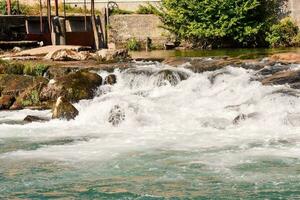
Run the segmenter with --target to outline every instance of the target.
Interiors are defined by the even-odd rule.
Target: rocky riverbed
[[[105,84],[114,84],[117,82],[115,74],[108,74],[107,77],[101,77],[97,72],[102,70],[112,72],[117,68],[130,74],[145,74],[149,76],[155,75],[160,76],[165,80],[169,81],[172,85],[176,85],[180,81],[190,78],[186,73],[174,70],[179,67],[188,69],[195,73],[203,73],[209,71],[215,71],[210,78],[212,84],[218,76],[228,73],[226,69],[228,66],[256,71],[251,80],[259,81],[264,85],[287,85],[292,89],[300,89],[300,69],[297,64],[300,63],[300,54],[284,53],[261,59],[245,60],[227,57],[197,58],[182,57],[180,58],[168,58],[161,61],[163,65],[171,67],[169,69],[156,72],[142,68],[142,69],[135,67],[135,60],[124,62],[112,62],[107,64],[91,62],[55,62],[54,63],[40,61],[35,64],[31,61],[30,64],[18,61],[1,61],[0,66],[0,110],[39,109],[55,109],[58,98],[63,98],[64,102],[75,103],[81,100],[93,98],[98,87]],[[68,116],[63,113],[62,118],[71,119],[78,115],[71,114]],[[299,95],[297,91],[280,91],[283,93]],[[104,61],[117,59],[111,57]],[[121,54],[121,58],[126,58],[126,55]],[[55,118],[60,118],[57,114]]]

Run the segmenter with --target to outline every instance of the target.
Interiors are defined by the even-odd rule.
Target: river
[[[260,82],[253,80],[255,71],[229,66],[216,76],[214,72],[194,73],[185,68],[171,69],[177,74],[183,74],[190,77],[186,80],[173,82],[162,79],[158,72],[171,67],[158,63],[147,62],[138,62],[133,64],[138,70],[152,73],[132,73],[115,69],[118,82],[113,86],[102,86],[96,91],[98,95],[93,100],[84,100],[74,105],[81,114],[73,121],[56,120],[40,123],[23,124],[22,121],[27,114],[51,117],[51,111],[0,111],[0,199],[148,199],[290,199],[300,198],[300,104],[299,97],[278,92],[289,86],[262,86]],[[117,126],[111,125],[108,121],[111,109],[117,105],[126,118]],[[239,114],[253,114],[253,117],[243,120],[237,124],[232,122]],[[108,72],[98,71],[104,77]]]

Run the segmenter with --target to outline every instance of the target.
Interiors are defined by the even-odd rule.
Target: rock
[[[46,78],[40,77],[26,76],[22,75],[6,74],[0,74],[0,90],[2,93],[2,95],[5,95],[18,96],[23,92],[30,87],[32,87],[41,83],[48,83],[48,81]]]
[[[88,59],[89,57],[89,53],[87,52],[78,52],[73,50],[67,49],[59,49],[59,50],[52,52],[48,53],[45,57],[45,59],[49,60],[60,61],[83,61]]]
[[[158,76],[159,78],[157,85],[160,86],[165,85],[166,80],[168,82],[173,86],[177,85],[180,82],[189,78],[189,74],[186,73],[182,71],[176,70],[166,69],[164,69],[154,74],[154,76]]]
[[[299,86],[300,82],[300,70],[296,70],[298,71],[287,71],[275,73],[275,74],[269,77],[264,79],[261,81],[263,85],[279,85],[288,84],[292,87],[290,88],[300,88]]]
[[[72,72],[76,72],[74,71],[78,69],[76,68],[64,67],[60,67],[52,66],[54,67],[50,67],[47,71],[45,75],[48,79],[56,79],[60,77],[64,76]]]
[[[256,75],[260,75],[265,76],[274,74],[282,71],[289,70],[290,68],[290,66],[281,64],[282,63],[277,63],[271,66],[267,66],[257,72]]]
[[[40,94],[43,88],[47,86],[48,80],[41,77],[40,78],[40,79],[32,84],[33,85],[29,87],[17,97],[15,102],[11,108],[11,110],[16,110],[21,109],[27,107],[40,107],[40,109],[44,108],[45,109],[49,108],[49,106],[47,102],[42,102],[40,99]]]
[[[234,118],[233,123],[233,124],[237,125],[241,122],[246,120],[250,118],[254,118],[258,116],[258,113],[252,113],[248,114],[241,114]]]
[[[114,126],[118,126],[121,122],[125,120],[125,112],[119,105],[115,105],[111,110],[109,114],[109,120],[108,118],[109,123],[110,123]]]
[[[271,60],[280,61],[292,63],[299,63],[300,61],[300,54],[298,53],[281,53],[279,54],[273,54],[275,55],[271,56]]]
[[[41,122],[50,121],[48,119],[36,116],[29,115],[25,117],[23,121],[26,122],[30,123],[35,122]]]
[[[71,120],[78,116],[79,112],[72,104],[63,97],[59,97],[56,102],[56,103],[53,108],[52,119],[62,119]]]
[[[74,72],[58,78],[53,81],[43,88],[40,95],[40,99],[43,101],[47,101],[51,100],[56,99],[61,96],[72,102],[76,102],[83,99],[90,99],[94,97],[94,92],[102,83],[102,77],[95,73],[79,71],[78,72]]]
[[[22,51],[23,50],[19,47],[14,47],[12,50],[12,52],[17,53]]]
[[[15,97],[13,96],[7,95],[3,95],[5,96],[0,97],[0,110],[8,109],[12,106],[15,101]]]
[[[117,80],[116,75],[112,74],[108,75],[105,79],[104,82],[105,85],[109,84],[107,85],[112,85],[116,84]]]
[[[130,58],[127,49],[117,49],[119,50],[111,49],[103,49],[101,50],[96,52],[96,56],[95,59],[100,62],[116,62],[125,61],[129,59]]]

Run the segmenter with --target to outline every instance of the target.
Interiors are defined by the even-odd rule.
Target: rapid
[[[0,198],[11,198],[46,199],[50,198],[97,199],[175,199],[227,198],[231,199],[300,198],[300,110],[299,91],[286,85],[276,86],[263,86],[256,78],[257,71],[230,66],[216,71],[195,73],[184,66],[175,68],[156,62],[135,62],[133,68],[125,70],[115,69],[114,73],[117,77],[117,82],[114,86],[104,85],[98,88],[96,97],[91,100],[83,100],[74,105],[81,113],[73,121],[55,120],[25,124],[21,121],[29,114],[45,117],[51,117],[51,111],[38,111],[28,110],[0,112]],[[112,109],[117,107],[123,117],[114,127],[109,121]],[[96,71],[102,76],[107,76],[107,71]]]

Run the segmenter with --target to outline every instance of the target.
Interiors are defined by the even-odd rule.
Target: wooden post
[[[49,31],[51,34],[52,28],[51,22],[52,24],[51,19],[51,0],[47,0],[47,15],[48,21]]]
[[[58,0],[55,0],[55,16],[59,16],[59,12],[58,9],[59,11],[58,4]]]
[[[85,27],[85,31],[87,31],[87,17],[86,13],[87,11],[86,0],[84,0],[84,21]]]
[[[43,27],[43,15],[42,8],[43,10],[42,4],[42,0],[40,0],[40,32],[43,33],[44,32]]]
[[[94,0],[91,0],[91,18],[93,31],[94,35],[95,45],[95,49],[98,50],[100,49],[100,45],[98,32],[96,23],[95,14],[95,7],[94,3],[95,4]]]
[[[11,0],[6,0],[6,5],[7,15],[11,15],[12,14],[11,11]]]

